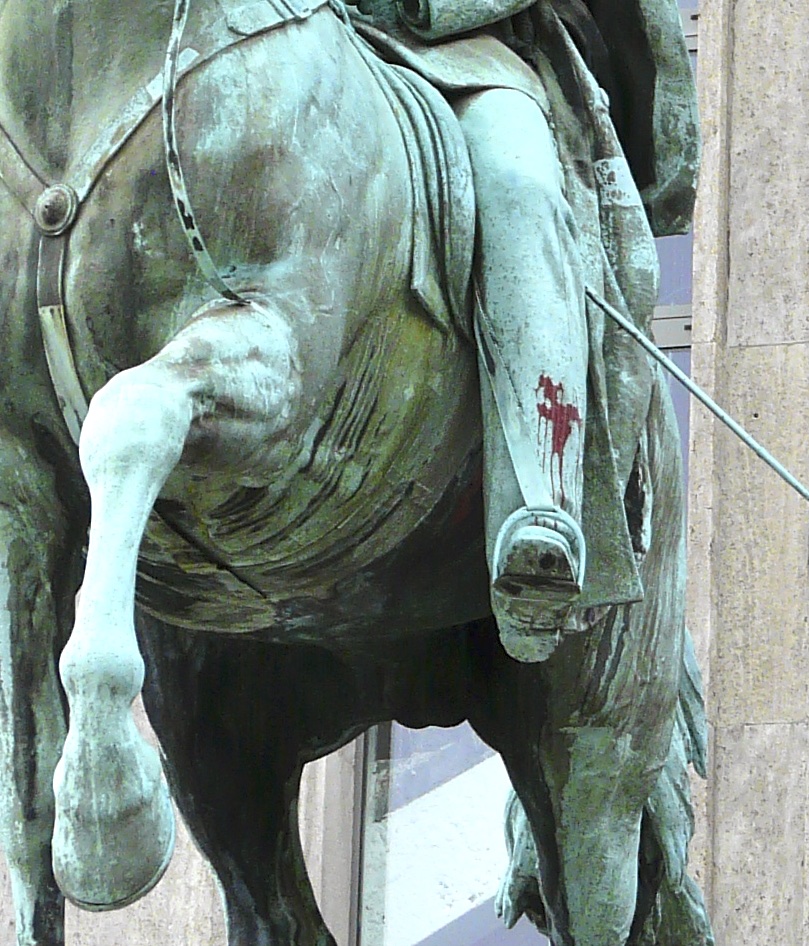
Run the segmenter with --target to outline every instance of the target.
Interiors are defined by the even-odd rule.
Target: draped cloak
[[[398,10],[374,0],[372,24],[357,22],[357,28],[384,57],[425,77],[449,98],[485,88],[516,88],[533,97],[553,129],[566,197],[576,222],[581,260],[588,289],[650,334],[658,287],[658,263],[653,237],[683,231],[690,224],[700,155],[695,87],[676,0],[540,0],[526,7],[523,0],[402,0]],[[661,383],[660,373],[641,348],[588,298],[589,363],[582,527],[587,541],[589,566],[581,599],[582,608],[635,601],[644,596],[638,566],[647,548],[652,499],[647,458],[647,416],[654,386]],[[633,504],[625,498],[631,480]]]

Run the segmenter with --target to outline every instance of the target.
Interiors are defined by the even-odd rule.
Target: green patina
[[[445,724],[467,717],[504,756],[517,794],[510,805],[511,862],[497,905],[509,926],[524,912],[560,946],[709,946],[713,940],[699,893],[685,871],[692,821],[686,766],[705,767],[701,688],[684,622],[683,498],[677,433],[665,380],[638,346],[585,300],[592,292],[648,333],[658,290],[654,236],[682,230],[691,218],[699,151],[693,80],[674,0],[366,4],[346,15],[338,0],[309,14],[284,3],[192,2],[187,32],[203,59],[174,89],[179,158],[166,146],[158,108],[149,109],[95,176],[62,247],[63,361],[93,406],[83,430],[81,462],[60,410],[61,381],[44,354],[38,282],[51,237],[36,232],[27,185],[70,184],[105,133],[161,73],[172,20],[165,2],[0,0],[0,298],[5,368],[0,379],[0,570],[6,602],[0,621],[6,738],[0,744],[1,832],[14,872],[19,942],[62,946],[61,890],[85,907],[112,908],[137,897],[157,880],[171,853],[172,817],[156,754],[142,743],[128,712],[144,666],[132,622],[135,595],[151,679],[148,697],[176,795],[222,878],[235,942],[333,943],[316,910],[294,831],[300,768],[381,718]],[[197,232],[243,306],[218,297],[173,209],[178,187],[165,165],[182,163]],[[82,606],[73,609],[90,510],[83,474],[94,497]],[[53,660],[76,617],[61,669],[70,704],[69,726]]]

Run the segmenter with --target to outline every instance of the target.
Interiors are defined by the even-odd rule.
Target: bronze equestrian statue
[[[5,593],[0,654],[0,839],[12,874],[19,946],[63,946],[63,895],[92,910],[132,902],[158,881],[171,855],[174,825],[160,760],[135,731],[129,705],[142,687],[174,797],[224,887],[230,946],[332,944],[304,873],[295,804],[302,767],[380,720],[449,725],[466,718],[503,757],[518,799],[511,807],[512,866],[497,902],[509,925],[525,910],[558,946],[703,946],[713,941],[698,891],[684,871],[691,826],[685,765],[705,761],[699,682],[684,625],[683,500],[678,441],[665,379],[587,297],[618,308],[648,332],[657,284],[651,232],[680,227],[689,218],[697,155],[693,89],[675,6],[668,0],[546,0],[452,20],[462,36],[445,39],[439,8],[347,10],[339,0],[178,0],[173,12],[159,0],[0,0],[0,292],[5,367],[0,380],[0,579]]]

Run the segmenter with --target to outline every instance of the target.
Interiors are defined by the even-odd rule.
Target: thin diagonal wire
[[[787,483],[809,502],[809,490],[703,390],[675,364],[649,339],[633,324],[591,290],[587,287],[586,294],[601,310],[616,322],[695,397],[706,407]]]

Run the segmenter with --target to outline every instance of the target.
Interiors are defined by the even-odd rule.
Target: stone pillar
[[[712,913],[718,946],[767,943],[809,945],[807,843],[809,664],[809,505],[697,404],[692,408],[689,516],[689,617],[705,676],[713,742],[708,787],[698,792],[700,826],[693,857]],[[809,149],[809,37],[805,5],[783,0],[701,0],[698,70],[704,138],[704,164],[696,226],[692,364],[694,379],[804,482],[809,480]]]

